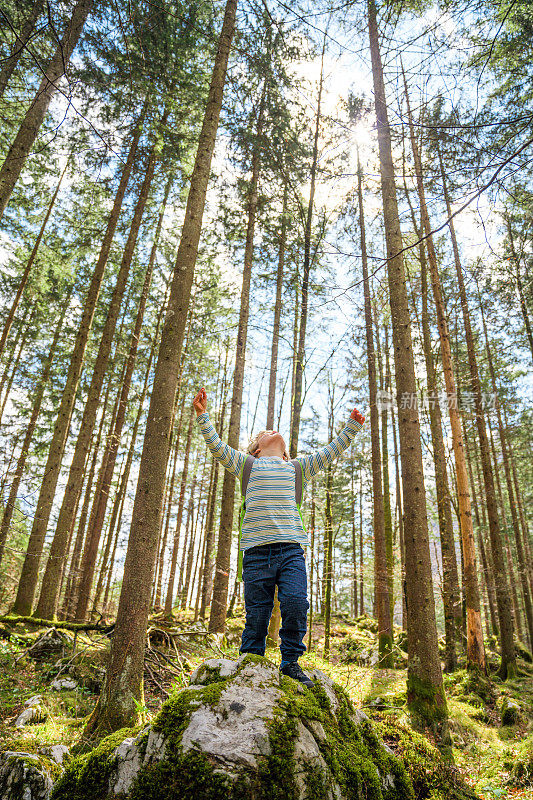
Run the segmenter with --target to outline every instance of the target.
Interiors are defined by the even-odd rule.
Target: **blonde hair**
[[[266,434],[274,433],[274,430],[262,430],[252,437],[248,445],[247,450],[248,454],[253,454],[257,448],[260,437]],[[287,451],[287,450],[285,450],[283,456],[288,462],[289,457]]]

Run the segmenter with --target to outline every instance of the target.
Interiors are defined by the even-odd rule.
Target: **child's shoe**
[[[316,684],[304,673],[297,661],[293,661],[288,663],[282,667],[280,667],[280,672],[284,675],[286,675],[304,684],[306,687],[311,688]]]

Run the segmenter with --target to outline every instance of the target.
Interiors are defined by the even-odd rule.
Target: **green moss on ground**
[[[465,785],[457,768],[450,760],[444,758],[437,748],[431,744],[426,737],[414,731],[411,727],[389,714],[378,714],[374,720],[378,734],[401,759],[413,784],[417,800],[442,796],[452,800],[461,800],[475,796],[469,788]]]

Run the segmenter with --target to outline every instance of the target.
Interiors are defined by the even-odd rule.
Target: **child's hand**
[[[196,412],[197,416],[205,412],[207,407],[207,397],[205,388],[202,388],[193,400],[193,406]]]
[[[365,420],[365,418],[355,407],[350,416],[351,419],[353,419],[362,425]]]

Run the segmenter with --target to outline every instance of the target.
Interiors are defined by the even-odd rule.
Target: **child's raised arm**
[[[302,467],[302,471],[305,484],[321,470],[342,454],[348,448],[356,433],[361,429],[365,419],[356,408],[354,409],[345,427],[335,439],[327,445],[315,453],[307,456],[296,457]]]
[[[242,453],[230,447],[222,442],[210,420],[206,410],[207,406],[207,397],[205,388],[202,388],[193,400],[193,405],[197,415],[197,421],[209,449],[214,458],[218,461],[232,474],[236,477],[240,477],[246,456]]]

